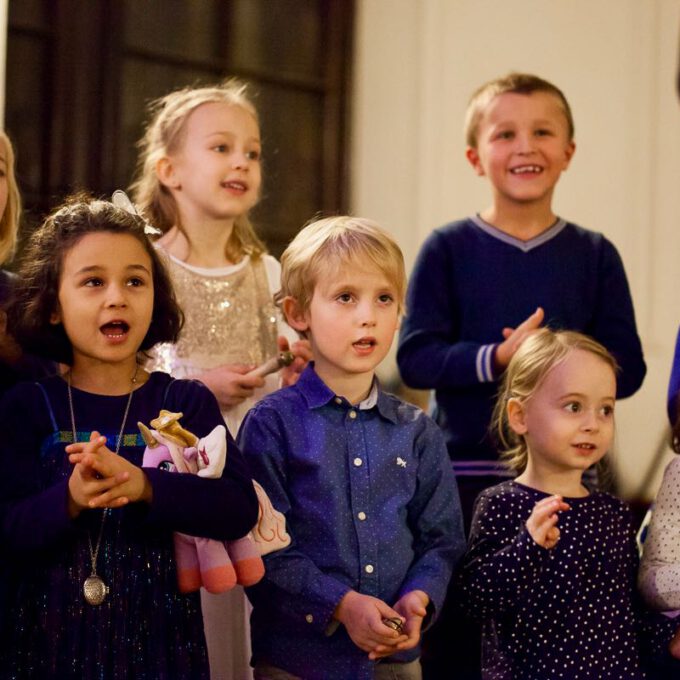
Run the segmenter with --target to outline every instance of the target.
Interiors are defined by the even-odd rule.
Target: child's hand
[[[264,385],[264,378],[257,376],[246,376],[245,374],[254,369],[255,365],[231,364],[224,364],[194,377],[206,385],[215,396],[222,410],[227,410],[239,404],[253,395],[254,390]]]
[[[74,468],[69,481],[69,490],[70,498],[69,507],[73,517],[85,508],[117,508],[132,502],[145,501],[150,503],[152,496],[152,488],[143,470],[106,447],[106,438],[95,431],[90,434],[90,442],[69,444],[65,449]]]
[[[403,631],[407,636],[406,640],[397,644],[396,649],[392,647],[378,646],[369,654],[369,659],[376,659],[393,654],[398,651],[407,650],[416,646],[419,641],[423,621],[427,613],[427,606],[430,600],[428,595],[423,590],[414,590],[403,595],[394,605],[394,610],[398,612],[404,621]]]
[[[559,540],[560,532],[556,525],[558,521],[558,513],[570,509],[570,506],[564,502],[561,496],[556,495],[548,497],[536,503],[529,518],[526,523],[527,530],[535,542],[539,545],[547,549],[553,549]]]
[[[352,641],[361,649],[366,652],[373,653],[376,648],[387,648],[394,652],[397,644],[408,641],[408,637],[383,623],[382,618],[401,618],[397,612],[380,599],[361,594],[355,591],[349,591],[342,599],[335,610],[334,617],[344,625]]]
[[[312,351],[310,342],[307,340],[300,340],[296,341],[291,345],[289,345],[288,339],[283,336],[279,336],[277,340],[278,348],[280,352],[290,351],[296,356],[292,364],[281,369],[282,386],[287,386],[295,384],[299,376],[312,358]]]
[[[541,327],[544,317],[544,312],[542,308],[538,307],[535,312],[514,329],[510,328],[504,328],[502,333],[505,339],[496,349],[494,361],[498,370],[504,370],[509,363],[512,357],[526,337]]]
[[[90,501],[104,491],[120,483],[115,479],[105,479],[90,465],[82,463],[75,463],[68,485],[69,493],[69,514],[73,517],[77,516],[81,510],[90,507]],[[105,439],[96,432],[91,432],[90,443],[78,443],[69,445],[65,448],[66,452],[76,451],[91,456],[96,455],[99,450],[104,445]]]

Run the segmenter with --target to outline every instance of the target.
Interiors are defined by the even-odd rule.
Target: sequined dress
[[[218,481],[150,469],[145,470],[154,491],[151,505],[135,503],[109,513],[104,526],[96,571],[112,591],[101,606],[86,605],[82,592],[83,581],[91,574],[87,532],[96,540],[102,516],[101,510],[84,511],[76,521],[69,519],[67,508],[67,483],[72,467],[63,449],[73,439],[65,382],[57,376],[37,383],[23,383],[8,394],[0,408],[0,424],[4,433],[0,454],[5,474],[0,478],[3,554],[10,571],[8,615],[0,639],[0,674],[2,678],[87,678],[111,679],[207,678],[207,660],[198,593],[180,595],[177,589],[172,534],[174,530],[226,540],[244,535],[256,519],[257,506],[248,473],[238,448],[229,440],[230,467]],[[222,421],[216,401],[205,387],[194,381],[173,381],[165,374],[155,373],[133,394],[120,454],[140,465],[144,447],[136,422],[149,422],[162,407],[184,413],[183,424],[195,433],[209,432]],[[112,397],[72,390],[78,441],[86,440],[95,428],[107,436],[109,448],[114,449],[128,396]]]
[[[224,364],[246,364],[259,365],[277,353],[277,335],[281,333],[291,335],[290,329],[282,323],[273,301],[273,293],[278,290],[280,270],[278,262],[269,255],[256,260],[246,257],[237,265],[220,268],[202,268],[188,265],[166,253],[166,261],[180,306],[185,314],[185,325],[177,344],[162,344],[154,348],[149,369],[166,371],[176,377],[189,377]],[[265,386],[239,405],[224,411],[223,416],[234,437],[245,414],[260,398],[278,387],[278,375],[274,374],[267,378]]]
[[[202,268],[189,265],[170,255],[159,247],[170,273],[179,303],[185,315],[185,325],[178,343],[157,345],[147,368],[165,371],[177,377],[190,377],[223,364],[234,363],[259,365],[277,352],[277,335],[284,335],[292,342],[297,339],[295,332],[283,322],[273,302],[273,296],[280,286],[280,266],[276,258],[266,255],[254,261],[247,256],[237,265],[219,268]],[[227,593],[212,595],[202,591],[202,605],[209,652],[212,680],[247,680],[253,675],[249,665],[250,656],[249,608],[242,588],[238,586]],[[231,433],[235,436],[246,413],[261,398],[279,387],[279,376],[275,373],[265,378],[265,385],[240,404],[221,413]]]

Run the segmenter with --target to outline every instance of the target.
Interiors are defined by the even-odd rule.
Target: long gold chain
[[[90,531],[87,532],[89,550],[91,565],[91,575],[85,582],[84,588],[85,598],[88,603],[96,605],[102,603],[108,591],[108,587],[106,587],[96,572],[96,565],[103,535],[104,524],[110,509],[103,510],[96,544],[93,549]],[[116,445],[115,454],[119,454],[136,382],[139,367],[137,365],[131,381],[131,385]],[[76,443],[77,439],[71,381],[71,370],[67,375],[67,390],[73,437],[73,442]],[[97,587],[93,594],[89,585],[94,582]]]

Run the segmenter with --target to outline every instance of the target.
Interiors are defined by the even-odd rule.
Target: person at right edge
[[[619,253],[605,236],[568,222],[553,213],[552,194],[563,171],[567,170],[575,150],[573,117],[565,95],[555,85],[532,74],[512,73],[482,85],[472,96],[465,116],[466,156],[475,172],[490,181],[493,199],[491,206],[475,215],[434,230],[423,245],[414,266],[407,297],[407,314],[402,325],[397,360],[404,382],[413,388],[435,389],[434,417],[443,429],[458,484],[466,529],[469,533],[473,504],[479,492],[514,476],[498,459],[498,448],[489,429],[499,379],[523,339],[544,325],[556,330],[574,330],[592,336],[609,350],[621,368],[617,385],[617,398],[629,397],[641,386],[646,370],[628,283]],[[456,605],[457,594],[451,590],[438,624],[425,636],[422,660],[425,679],[450,677],[450,658],[458,660],[456,678],[479,678],[479,633]]]

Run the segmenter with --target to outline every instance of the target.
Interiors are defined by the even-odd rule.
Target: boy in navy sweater
[[[556,329],[578,330],[599,340],[615,357],[621,368],[618,378],[618,397],[628,397],[640,387],[646,370],[625,272],[617,250],[603,235],[580,228],[554,215],[551,196],[562,172],[567,169],[574,151],[572,114],[563,93],[550,83],[528,74],[511,74],[480,87],[469,104],[466,123],[467,157],[477,174],[490,179],[494,203],[480,214],[436,229],[424,243],[415,265],[407,296],[407,315],[402,325],[398,361],[404,381],[413,387],[436,390],[436,419],[443,428],[457,477],[467,524],[477,491],[508,478],[498,461],[497,448],[487,434],[499,378],[524,336],[544,324]],[[465,493],[469,484],[475,493]]]
[[[493,198],[492,205],[477,215],[436,229],[425,242],[415,264],[407,296],[407,316],[403,322],[397,359],[403,379],[411,387],[435,390],[436,405],[435,418],[443,429],[458,482],[466,530],[470,524],[474,500],[479,492],[512,476],[499,461],[497,448],[488,431],[499,378],[524,337],[541,326],[579,331],[594,337],[614,355],[620,367],[617,397],[627,397],[641,386],[646,369],[636,327],[632,302],[621,258],[613,245],[602,234],[585,230],[558,217],[552,210],[552,195],[562,172],[567,169],[575,149],[573,120],[568,102],[559,88],[533,75],[514,73],[481,86],[472,96],[466,116],[466,156],[477,174],[490,180]]]

